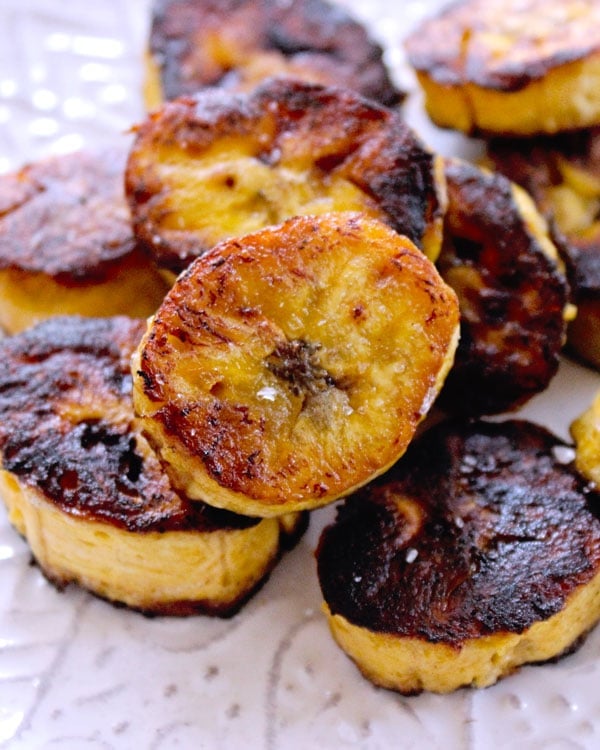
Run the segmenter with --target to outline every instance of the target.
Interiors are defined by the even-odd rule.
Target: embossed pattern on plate
[[[228,621],[197,617],[184,620],[151,619],[108,605],[72,587],[59,594],[30,562],[26,546],[0,511],[0,746],[18,750],[56,747],[66,750],[113,748],[185,748],[273,750],[339,749],[384,750],[391,747],[455,750],[596,748],[600,745],[599,728],[600,631],[596,630],[578,653],[554,665],[527,668],[486,691],[406,698],[371,686],[331,641],[321,609],[313,552],[321,527],[333,516],[332,508],[315,512],[308,535],[274,572],[269,582],[238,616]],[[104,144],[119,140],[142,114],[142,55],[148,20],[148,0],[2,0],[0,7],[0,172],[47,154],[65,152],[82,145]],[[599,375],[565,360],[549,391],[535,399],[520,413],[567,437],[568,423],[588,405],[600,384]],[[414,22],[440,1],[339,0],[367,23],[387,47],[387,59],[402,85],[414,87],[398,42]],[[477,148],[461,137],[438,131],[426,121],[416,91],[406,106],[407,118],[432,146],[445,153],[467,154]]]

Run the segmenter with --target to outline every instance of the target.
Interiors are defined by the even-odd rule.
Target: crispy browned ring
[[[181,274],[153,318],[132,361],[135,408],[147,435],[169,469],[173,481],[189,495],[242,514],[267,516],[316,507],[331,502],[384,470],[401,455],[434,400],[453,361],[459,322],[457,299],[430,262],[407,238],[397,235],[386,225],[357,213],[334,213],[317,216],[299,216],[273,227],[218,244]]]

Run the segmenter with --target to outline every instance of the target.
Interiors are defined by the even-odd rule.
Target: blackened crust
[[[549,432],[531,423],[516,420],[499,423],[451,421],[437,425],[415,442],[391,473],[349,498],[339,510],[336,522],[324,530],[317,551],[318,573],[323,595],[333,614],[340,614],[352,623],[376,632],[411,637],[458,647],[469,639],[500,633],[522,633],[527,628],[560,612],[575,589],[590,582],[600,569],[600,495],[586,486],[583,479],[560,454],[567,447]]]

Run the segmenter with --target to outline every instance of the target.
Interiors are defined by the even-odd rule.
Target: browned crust
[[[125,148],[113,148],[99,151],[81,151],[45,159],[28,165],[16,172],[0,177],[0,268],[13,268],[30,272],[41,272],[68,286],[104,280],[126,259],[141,256],[132,231],[128,207],[124,196],[123,179],[127,152]]]
[[[201,161],[204,151],[212,144],[228,137],[240,136],[247,139],[257,159],[275,166],[279,163],[284,142],[288,151],[293,143],[294,157],[316,165],[322,172],[323,180],[339,175],[356,184],[381,211],[383,220],[420,246],[427,232],[443,214],[435,172],[436,158],[407,126],[399,114],[368,101],[349,91],[291,80],[270,79],[248,95],[234,95],[216,90],[206,91],[193,98],[183,98],[169,104],[153,114],[137,128],[137,137],[130,154],[126,175],[126,189],[137,235],[160,265],[178,273],[193,259],[207,250],[192,231],[165,228],[160,225],[165,217],[165,202],[169,187],[164,182],[156,160],[161,148],[177,149],[189,159]]]
[[[533,232],[515,199],[514,186],[504,176],[483,171],[463,161],[447,159],[445,168],[448,196],[448,207],[445,217],[443,246],[437,264],[443,279],[457,291],[461,313],[461,334],[454,365],[447,378],[439,400],[441,406],[455,413],[474,415],[498,413],[514,409],[547,387],[557,370],[566,332],[564,314],[568,293],[567,279]]]
[[[600,52],[600,38],[597,32],[597,11],[594,3],[585,4],[559,0],[530,0],[526,3],[502,0],[459,0],[423,21],[405,41],[409,62],[416,70],[425,73],[441,85],[460,86],[470,83],[489,89],[505,92],[518,91],[543,78],[554,69],[575,61],[585,59]],[[581,20],[569,14],[576,11],[576,5],[585,10]],[[505,36],[507,41],[498,48],[494,48],[495,40]]]
[[[498,633],[521,633],[533,624],[558,614],[573,591],[591,581],[600,567],[600,523],[598,511],[600,497],[570,464],[560,460],[565,444],[540,426],[516,420],[499,423],[451,421],[437,425],[417,440],[391,472],[345,501],[334,523],[324,530],[317,550],[318,572],[323,595],[332,612],[376,633],[389,633],[457,647],[471,639]]]
[[[0,376],[0,451],[3,467],[65,513],[135,532],[195,530],[204,532],[250,527],[258,521],[212,508],[201,502],[192,502],[172,489],[156,457],[144,447],[133,414],[129,360],[145,329],[144,322],[121,317],[103,319],[64,317],[50,320],[19,335],[0,341],[0,356],[3,366]]]
[[[348,87],[387,106],[398,104],[404,95],[391,81],[383,61],[381,47],[370,39],[365,29],[342,9],[321,0],[293,0],[283,3],[276,0],[157,0],[153,7],[149,45],[150,53],[158,68],[163,97],[168,100],[190,94],[209,86],[237,87],[244,75],[244,66],[257,54],[263,53],[276,56],[277,64],[289,67],[295,76]],[[217,43],[232,49],[233,60],[220,59],[211,48]]]

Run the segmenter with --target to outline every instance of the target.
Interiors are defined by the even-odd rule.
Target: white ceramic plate
[[[199,617],[181,620],[151,619],[113,607],[73,587],[59,594],[30,563],[28,550],[0,512],[0,745],[15,749],[187,748],[268,750],[430,748],[449,750],[483,750],[506,748],[558,750],[600,747],[598,721],[600,714],[600,630],[596,630],[576,654],[556,664],[526,668],[491,689],[407,698],[370,686],[332,642],[321,609],[313,553],[321,526],[332,517],[332,509],[315,512],[309,533],[294,552],[284,559],[264,588],[236,618],[226,621]],[[141,117],[141,55],[146,36],[148,13],[147,0],[0,0],[0,172],[46,154],[123,139],[128,127]],[[569,422],[587,407],[600,384],[599,375],[565,360],[549,390],[532,401],[521,413],[567,437]],[[418,18],[437,4],[423,1],[344,0],[388,47],[388,60],[402,84],[413,87],[411,75],[405,70],[399,40]],[[446,154],[469,152],[470,146],[459,137],[434,130],[423,114],[417,93],[406,106],[409,120],[432,146]]]

